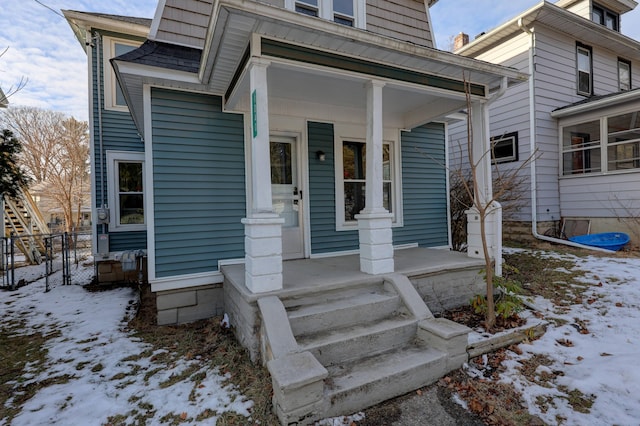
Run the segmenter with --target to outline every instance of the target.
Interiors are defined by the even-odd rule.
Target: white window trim
[[[134,47],[139,47],[141,43],[130,40],[104,36],[103,39],[103,69],[104,95],[103,99],[104,103],[104,109],[115,111],[128,112],[129,108],[125,105],[116,105],[116,85],[118,84],[116,80],[115,72],[112,67],[110,61],[115,55],[115,43],[122,44]]]
[[[147,219],[148,215],[146,202],[147,192],[145,166],[145,156],[144,152],[125,151],[106,151],[108,192],[109,208],[110,215],[109,222],[109,232],[116,232],[142,231],[147,229]],[[116,162],[138,162],[142,163],[143,195],[143,204],[145,207],[144,218],[146,223],[140,224],[120,224],[119,211],[119,206],[116,187],[118,187],[118,176],[116,172]]]
[[[631,70],[631,65],[630,61],[622,60],[624,59],[619,58],[617,62],[618,76],[618,90],[621,91],[627,91],[632,90],[631,79],[632,79]],[[622,88],[623,83],[620,77],[621,65],[623,65],[627,67],[627,71],[629,76],[628,81],[624,83],[629,85],[627,88]]]
[[[340,136],[339,129],[337,125],[334,130],[335,131],[334,144],[334,156],[336,207],[336,231],[341,231],[358,230],[358,225],[357,221],[345,221],[344,202],[344,180],[343,157],[343,142],[359,142],[366,143],[366,139],[361,137]],[[402,209],[403,201],[402,197],[401,172],[401,161],[399,136],[389,137],[388,132],[385,132],[385,137],[382,142],[390,144],[392,157],[392,198],[393,212],[392,227],[403,227],[403,213]],[[365,132],[363,127],[361,135]]]
[[[584,96],[591,96],[593,93],[593,63],[592,50],[585,46],[577,45],[576,48],[576,83],[577,93]],[[580,73],[585,71],[580,71],[579,59],[581,51],[587,54],[589,61],[589,87],[588,92],[582,91],[580,89]]]
[[[518,132],[510,132],[504,134],[500,136],[493,137],[490,139],[492,152],[491,153],[492,158],[491,161],[493,165],[518,161]],[[495,152],[494,148],[497,143],[507,140],[511,140],[512,149],[513,155],[506,157],[494,158],[494,154]]]
[[[354,0],[354,23],[353,28],[366,29],[366,0]],[[319,17],[334,22],[333,0],[318,0],[318,13]],[[285,8],[290,10],[295,11],[296,0],[285,0]]]

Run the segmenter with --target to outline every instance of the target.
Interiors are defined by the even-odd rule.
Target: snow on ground
[[[590,284],[580,304],[559,308],[549,301],[539,298],[534,301],[536,305],[546,308],[545,317],[552,322],[543,337],[528,344],[519,345],[523,353],[518,355],[510,351],[506,362],[507,370],[501,376],[502,381],[513,384],[522,393],[531,414],[537,415],[549,424],[584,425],[625,425],[638,424],[640,417],[640,371],[638,364],[640,357],[640,258],[584,257],[546,252],[540,255],[572,260],[575,264],[574,270],[585,271],[579,281]],[[554,361],[552,365],[539,367],[536,372],[539,378],[561,372],[553,381],[539,380],[537,384],[526,379],[518,369],[523,361],[537,354],[545,355]],[[570,407],[569,400],[573,390],[579,390],[584,398],[594,399],[593,406],[584,414]],[[540,401],[546,401],[541,408]]]
[[[137,296],[131,289],[122,289],[90,293],[79,285],[57,286],[45,294],[43,281],[39,280],[14,292],[0,292],[0,316],[4,321],[24,321],[23,334],[61,332],[47,341],[48,359],[43,372],[36,372],[35,365],[23,375],[23,385],[50,377],[70,375],[68,382],[42,388],[26,403],[11,425],[97,425],[106,423],[109,416],[122,415],[121,423],[133,424],[142,407],[147,407],[146,415],[155,410],[147,424],[158,424],[163,416],[173,413],[188,419],[182,424],[216,424],[216,416],[197,422],[196,416],[206,410],[218,413],[233,411],[248,417],[253,403],[237,393],[219,372],[201,365],[195,360],[183,360],[168,366],[156,361],[160,355],[125,330],[126,318]],[[551,425],[561,422],[568,425],[637,424],[640,417],[640,370],[637,366],[640,355],[640,258],[579,257],[539,251],[540,256],[560,256],[575,263],[574,270],[586,271],[582,280],[590,285],[580,304],[559,308],[550,301],[539,298],[532,302],[542,310],[550,325],[543,337],[528,344],[519,344],[522,354],[511,352],[505,363],[507,368],[500,380],[512,384],[521,391],[530,411]],[[552,380],[528,381],[518,369],[523,361],[537,354],[543,354],[553,361],[552,365],[539,367],[536,373],[541,377],[559,374]],[[585,399],[593,399],[593,406],[585,413],[577,412],[567,401],[574,390]],[[192,369],[184,379],[170,385],[168,379],[188,370]],[[194,387],[192,377],[206,377],[200,386]],[[340,419],[327,419],[324,424],[339,424]],[[6,419],[0,419],[0,426],[8,424]],[[29,275],[27,267],[22,273]]]
[[[199,364],[197,360],[184,360],[168,366],[155,361],[160,354],[125,330],[127,315],[132,313],[137,296],[133,290],[127,288],[98,292],[88,292],[81,285],[57,286],[45,294],[43,279],[14,291],[0,292],[0,316],[5,326],[7,322],[25,322],[22,331],[25,335],[37,332],[45,334],[59,330],[58,335],[47,341],[48,354],[44,371],[36,371],[36,366],[29,366],[21,379],[21,387],[48,378],[67,375],[71,378],[65,383],[41,388],[34,397],[26,401],[19,415],[14,418],[10,425],[104,425],[110,416],[123,415],[120,423],[133,424],[135,415],[155,411],[147,424],[158,424],[163,416],[173,413],[188,420],[181,424],[216,424],[216,416],[196,422],[195,417],[207,410],[218,413],[233,411],[248,417],[253,403],[237,393],[218,371]],[[172,385],[169,379],[185,372],[186,378]],[[206,378],[195,388],[193,377]],[[8,424],[5,418],[0,420],[0,425]],[[6,405],[11,407],[12,399]]]

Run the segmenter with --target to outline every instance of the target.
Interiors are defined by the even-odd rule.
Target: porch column
[[[273,211],[271,185],[269,121],[267,75],[268,61],[260,60],[253,60],[249,66],[250,81],[251,125],[251,171],[252,181],[251,200],[252,209],[248,213],[248,218],[242,219],[245,229],[245,285],[252,293],[259,293],[277,290],[283,288],[282,271],[282,225],[284,221]]]
[[[382,90],[384,86],[383,82],[372,80],[366,84],[367,98],[366,173],[365,207],[360,214],[356,215],[358,222],[361,271],[370,274],[382,274],[394,271],[393,247],[391,226],[392,222],[392,215],[383,206],[383,157],[382,153],[383,145],[383,117]]]
[[[473,102],[471,106],[471,121],[473,133],[470,143],[472,143],[472,160],[476,167],[476,177],[478,184],[478,200],[480,205],[489,207],[485,219],[485,230],[490,258],[497,259],[496,266],[496,272],[500,270],[502,243],[502,215],[500,203],[494,202],[491,206],[487,206],[493,196],[492,181],[490,131],[489,109],[485,102]],[[467,240],[468,248],[467,252],[469,257],[484,259],[480,222],[479,210],[475,206],[467,210]]]

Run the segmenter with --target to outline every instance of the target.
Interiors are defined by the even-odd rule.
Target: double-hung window
[[[622,59],[618,59],[618,69],[619,91],[627,91],[631,89],[631,64],[629,61]]]
[[[592,21],[604,26],[610,29],[615,31],[619,31],[619,23],[620,21],[619,14],[613,12],[601,6],[594,4],[592,10]]]
[[[111,215],[109,229],[113,231],[125,231],[144,230],[146,222],[144,196],[145,192],[144,161],[144,154],[139,152],[107,151],[107,171],[109,178],[109,206]]]
[[[129,52],[137,48],[141,43],[130,40],[120,39],[108,37],[103,37],[103,60],[104,102],[104,109],[126,111],[128,110],[122,90],[116,79],[114,71],[109,60],[113,58]]]
[[[342,25],[360,28],[365,28],[365,0],[285,0],[285,7],[296,12],[333,21]]]
[[[579,44],[576,46],[577,80],[577,93],[583,95],[588,96],[592,96],[592,52],[590,47]]]
[[[341,177],[337,183],[337,216],[338,229],[353,229],[357,224],[356,215],[360,213],[365,207],[366,175],[366,153],[367,147],[366,142],[352,139],[341,140],[341,160],[338,156],[338,161],[342,162],[336,165]],[[397,163],[395,148],[396,144],[391,141],[384,141],[382,156],[382,206],[389,212],[394,214],[393,224],[400,224],[401,219],[399,211]]]

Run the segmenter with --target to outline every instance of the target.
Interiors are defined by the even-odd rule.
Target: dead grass
[[[52,377],[39,381],[30,382],[29,378],[35,376],[43,371],[47,355],[47,351],[44,346],[49,339],[59,336],[58,332],[45,335],[41,333],[36,333],[23,335],[19,334],[19,330],[24,329],[24,324],[15,321],[5,320],[0,327],[0,359],[2,363],[0,370],[0,420],[5,420],[7,424],[11,424],[12,419],[21,412],[22,405],[36,394],[39,389],[55,384],[68,382],[71,376],[62,376]]]
[[[272,411],[272,389],[270,376],[265,368],[251,363],[247,352],[236,340],[231,330],[220,327],[221,318],[213,318],[175,326],[155,326],[155,298],[146,287],[141,291],[141,303],[137,316],[128,323],[135,335],[154,347],[139,356],[149,356],[156,351],[161,351],[153,356],[154,363],[161,362],[169,365],[179,359],[198,359],[201,366],[207,366],[212,369],[218,368],[220,373],[229,375],[228,382],[233,383],[241,394],[254,402],[251,419],[253,424],[268,425],[275,425],[279,424]],[[200,421],[218,415],[217,425],[248,425],[248,419],[235,413],[216,413],[210,410],[204,410],[194,419],[183,418],[183,413],[173,413],[162,421],[168,424],[178,424],[185,421]],[[205,377],[194,374],[197,369],[188,374],[169,379],[171,383],[188,378],[194,382],[194,390]],[[146,372],[146,380],[159,370]],[[145,412],[151,413],[152,408],[137,407]],[[118,424],[118,420],[115,416],[109,423]],[[127,357],[131,360],[137,357]]]

